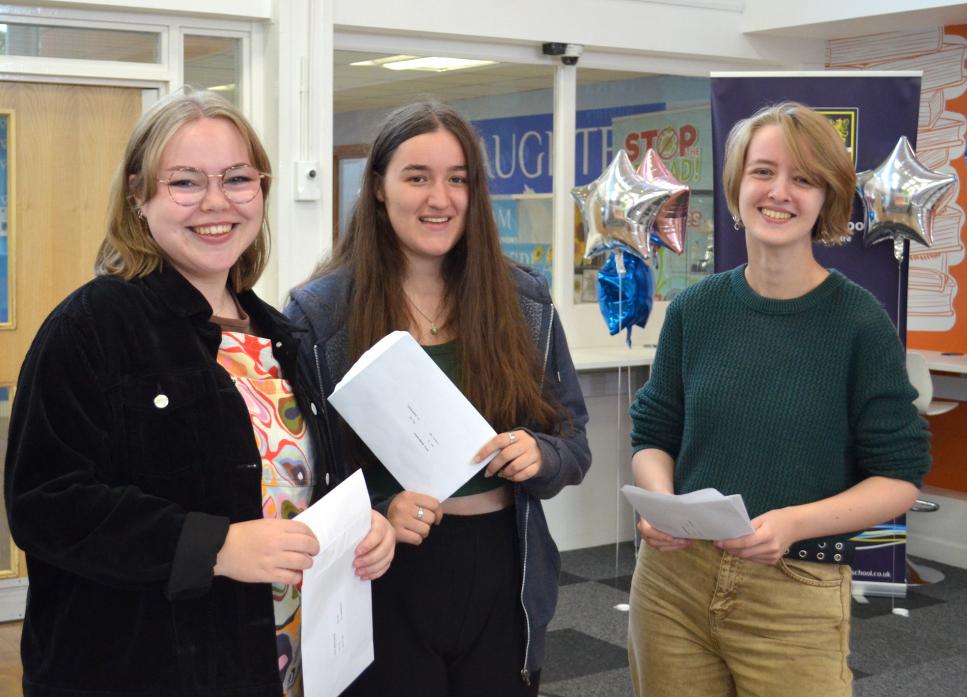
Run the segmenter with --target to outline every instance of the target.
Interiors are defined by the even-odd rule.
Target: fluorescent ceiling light
[[[411,70],[435,72],[444,72],[494,64],[496,61],[462,59],[443,57],[417,57],[405,55],[398,55],[373,60],[350,63],[354,66],[377,66],[393,70]]]
[[[375,59],[355,62],[349,64],[352,66],[361,66],[376,67],[381,66],[386,63],[410,60],[418,57],[410,55],[395,55]]]

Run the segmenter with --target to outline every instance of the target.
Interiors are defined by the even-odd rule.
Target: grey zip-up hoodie
[[[552,304],[545,278],[526,267],[516,266],[512,269],[521,309],[543,361],[545,384],[570,417],[558,436],[534,432],[527,423],[518,425],[537,440],[542,456],[541,472],[527,481],[514,485],[522,580],[520,596],[527,624],[527,637],[520,672],[522,680],[529,683],[531,674],[543,666],[546,628],[553,616],[557,601],[560,556],[548,528],[541,501],[557,494],[564,486],[581,482],[591,463],[591,457],[585,433],[588,417],[581,390],[562,327]],[[352,283],[348,270],[341,269],[294,290],[284,314],[309,330],[300,347],[308,364],[314,370],[321,392],[328,397],[348,369],[346,322]],[[333,451],[328,455],[333,461],[330,468],[340,480],[349,474],[339,441],[338,414],[327,409],[327,419]],[[388,501],[373,503],[385,513]]]

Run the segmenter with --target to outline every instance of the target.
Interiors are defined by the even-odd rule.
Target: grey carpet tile
[[[550,630],[573,629],[618,646],[624,649],[627,639],[628,613],[615,609],[615,605],[628,602],[627,593],[595,582],[589,582],[562,587],[559,593],[558,610],[549,626]]]
[[[854,697],[967,697],[967,656],[961,655],[922,663],[897,670],[886,671],[855,682]]]
[[[905,609],[912,613],[930,606],[945,603],[946,601],[927,595],[917,588],[910,588],[905,598],[896,598],[869,597],[865,603],[853,602],[852,607],[852,617],[856,620],[862,620],[892,614],[895,608]]]
[[[588,581],[589,579],[561,570],[559,578],[559,586],[567,586],[576,583],[580,583]]]
[[[918,593],[942,600],[959,597],[967,597],[967,570],[910,556],[910,558],[918,564],[943,572],[945,578],[938,583],[921,586],[911,589]]]
[[[629,575],[618,576],[610,578],[597,579],[597,583],[603,584],[624,592],[625,594],[630,594],[632,575],[628,574]]]
[[[546,697],[634,697],[627,667],[608,671],[604,671],[584,677],[547,683],[542,681],[540,693]]]
[[[634,548],[632,542],[625,542],[616,545],[612,544],[567,551],[562,553],[562,571],[589,579],[612,578],[617,576],[628,575],[633,572],[635,563]]]
[[[910,617],[902,617],[892,614],[854,622],[851,637],[852,664],[865,672],[876,675],[939,659],[957,656],[967,656],[967,605],[961,601],[949,601],[945,603],[910,612]]]
[[[541,679],[543,684],[570,680],[601,672],[627,668],[628,658],[626,649],[573,629],[549,630],[547,636],[547,651]]]

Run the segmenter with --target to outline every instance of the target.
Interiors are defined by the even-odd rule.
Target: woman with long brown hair
[[[441,502],[421,492],[405,491],[331,411],[329,421],[336,452],[363,467],[375,508],[387,514],[399,542],[393,569],[374,586],[375,662],[349,690],[351,695],[535,695],[543,658],[544,632],[556,605],[559,559],[539,501],[557,494],[566,484],[579,484],[591,462],[584,430],[587,414],[562,329],[542,277],[507,260],[501,252],[479,142],[470,124],[452,109],[439,103],[417,103],[392,112],[375,138],[351,222],[334,255],[306,284],[295,290],[286,313],[309,328],[303,351],[315,363],[321,391],[327,395],[359,355],[390,331],[407,329],[499,433],[479,450],[479,458],[498,450],[496,457],[453,496]]]

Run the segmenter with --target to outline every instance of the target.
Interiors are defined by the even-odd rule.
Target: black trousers
[[[540,673],[531,676],[530,686],[521,680],[526,639],[524,614],[520,602],[520,568],[514,506],[499,512],[473,516],[445,515],[440,525],[434,527],[421,545],[399,544],[389,572],[373,583],[373,602],[375,662],[344,692],[344,697],[536,697]]]

